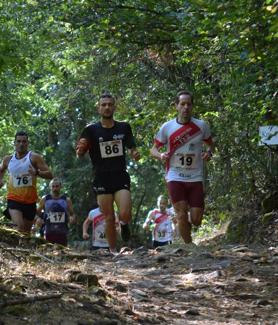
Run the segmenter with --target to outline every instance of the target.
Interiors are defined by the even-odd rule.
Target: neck
[[[177,118],[177,122],[181,124],[185,124],[190,122],[191,118],[192,117],[182,117],[178,116]]]
[[[51,193],[51,196],[54,198],[59,198],[61,196],[59,192],[58,194],[56,193]]]
[[[113,118],[105,119],[106,118],[101,118],[101,122],[100,120],[102,127],[106,128],[110,128],[114,126],[115,122]]]
[[[27,151],[25,152],[16,152],[15,157],[16,155],[16,158],[20,159],[24,157],[24,155],[25,157],[28,152],[29,151]]]

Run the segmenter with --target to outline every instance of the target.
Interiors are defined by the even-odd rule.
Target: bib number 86
[[[105,148],[105,153],[108,155],[115,154],[119,153],[119,149],[118,144],[115,144],[111,146],[110,145],[106,145]]]
[[[101,157],[104,158],[110,158],[120,156],[124,155],[123,154],[123,148],[122,141],[120,140],[116,140],[112,141],[100,142],[100,147]]]

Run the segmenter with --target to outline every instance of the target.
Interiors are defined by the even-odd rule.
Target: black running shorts
[[[13,200],[8,199],[8,204],[7,202],[8,209],[12,209],[21,211],[24,218],[28,220],[34,220],[36,213],[36,203],[28,204],[21,203]]]
[[[130,178],[129,174],[125,171],[114,171],[112,172],[105,172],[96,174],[95,178],[93,182],[93,189],[96,193],[97,195],[106,194],[113,194],[121,190],[125,189],[129,191],[130,191]]]

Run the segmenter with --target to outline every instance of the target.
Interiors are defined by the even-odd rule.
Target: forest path
[[[277,280],[278,271],[277,267],[278,251],[277,247],[214,244],[210,246],[186,246],[186,245],[162,247],[156,250],[148,250],[143,247],[133,250],[125,248],[120,256],[112,257],[106,252],[79,252],[48,244],[38,245],[37,241],[20,236],[16,233],[0,228],[0,325],[21,324],[109,325],[116,324],[271,324],[277,324],[278,317],[277,304],[278,291]]]

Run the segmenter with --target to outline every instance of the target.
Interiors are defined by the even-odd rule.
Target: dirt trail
[[[142,247],[134,250],[124,249],[121,255],[113,258],[105,252],[79,252],[69,249],[64,249],[48,244],[39,244],[16,234],[5,237],[2,229],[0,243],[0,324],[64,324],[68,325],[75,324],[83,325],[96,324],[217,324],[278,324],[277,299],[278,295],[277,276],[278,247],[231,245],[223,245],[188,247],[181,245],[180,247],[170,246],[154,250],[148,250]]]

